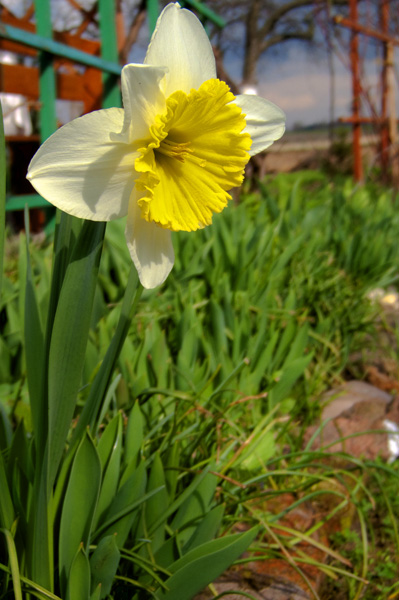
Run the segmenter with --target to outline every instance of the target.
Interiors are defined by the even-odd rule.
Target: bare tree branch
[[[281,43],[294,40],[312,42],[314,38],[315,28],[315,15],[327,9],[327,4],[336,7],[348,6],[348,0],[232,0],[227,4],[222,0],[208,0],[208,4],[226,19],[228,25],[219,35],[222,44],[238,44],[244,29],[244,42],[243,46],[244,56],[242,79],[243,84],[256,85],[256,70],[260,57],[272,47],[276,47]]]

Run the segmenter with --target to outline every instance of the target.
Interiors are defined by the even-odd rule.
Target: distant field
[[[260,160],[262,164],[261,169],[261,173],[272,172],[286,172],[302,168],[306,168],[310,165],[314,168],[318,166],[319,162],[328,156],[330,145],[329,135],[327,127],[319,127],[321,128],[299,130],[297,131],[287,131],[282,138],[271,147]],[[375,148],[378,142],[378,135],[366,131],[362,136],[361,142],[364,149],[364,158],[367,163],[371,163],[375,157]],[[348,127],[346,141],[350,147],[352,140],[351,131]],[[336,133],[336,140],[339,140],[339,126],[337,126]]]

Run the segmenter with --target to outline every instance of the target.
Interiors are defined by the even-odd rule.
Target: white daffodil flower
[[[126,237],[128,247],[144,288],[153,288],[164,282],[173,267],[174,259],[171,231],[193,231],[212,223],[212,213],[221,212],[231,197],[228,191],[242,182],[245,166],[251,156],[267,148],[284,133],[284,112],[263,98],[252,95],[234,96],[225,83],[217,79],[213,51],[205,30],[194,14],[175,3],[167,6],[160,16],[143,65],[129,64],[123,68],[121,78],[124,109],[113,108],[100,110],[80,117],[60,128],[39,149],[31,161],[27,176],[39,194],[57,207],[74,216],[97,221],[107,221],[127,216]]]

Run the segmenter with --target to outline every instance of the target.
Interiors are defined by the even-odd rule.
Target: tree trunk
[[[257,80],[256,69],[259,56],[259,43],[258,34],[261,0],[252,0],[246,21],[245,54],[242,83],[246,85],[256,86]]]

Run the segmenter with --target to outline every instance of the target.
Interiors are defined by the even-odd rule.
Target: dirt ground
[[[326,133],[315,134],[307,133],[286,132],[282,139],[272,145],[269,150],[255,157],[255,161],[259,176],[262,177],[268,173],[290,172],[302,169],[317,169],[326,161],[330,153],[330,142]],[[362,139],[363,158],[366,169],[371,167],[378,159],[377,152],[377,141],[376,136],[370,135],[364,135]],[[348,147],[348,153],[351,154],[351,138],[350,135],[345,138],[345,143]]]

